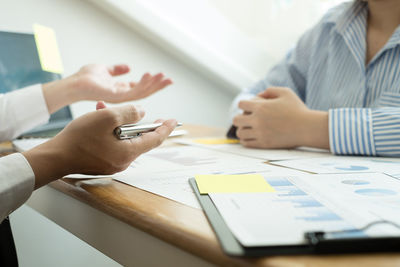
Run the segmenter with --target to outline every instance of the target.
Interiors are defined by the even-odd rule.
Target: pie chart
[[[353,179],[355,180],[343,180],[342,182],[343,184],[352,185],[365,185],[370,184],[370,182],[363,180],[359,180]]]
[[[354,191],[355,193],[366,196],[392,196],[397,194],[397,192],[392,190],[387,189],[383,189],[375,188],[377,189],[372,188],[370,189],[359,189]]]
[[[349,165],[351,166],[343,167],[335,167],[335,169],[346,171],[361,171],[368,170],[369,168],[365,166]]]

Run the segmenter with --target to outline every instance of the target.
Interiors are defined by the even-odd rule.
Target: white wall
[[[23,205],[10,216],[14,238],[16,245],[19,263],[20,267],[89,267],[93,266],[100,267],[117,267],[121,265],[106,256],[99,251],[85,243],[78,238],[40,214],[27,205]]]
[[[193,123],[226,127],[227,110],[234,95],[229,95],[228,90],[223,90],[206,77],[200,76],[188,66],[181,63],[169,55],[108,16],[85,1],[71,0],[16,0],[10,1],[0,0],[0,29],[5,30],[31,32],[32,23],[38,23],[55,28],[65,68],[65,75],[71,74],[81,66],[87,63],[118,63],[125,62],[133,66],[134,73],[132,77],[137,79],[146,71],[155,72],[162,71],[174,80],[175,84],[167,89],[141,102],[147,112],[147,119],[162,117],[166,118],[173,117],[184,123]],[[12,222],[19,254],[21,266],[116,266],[115,262],[96,252],[86,244],[56,226],[28,207],[24,207],[12,216]],[[76,116],[93,109],[96,104],[89,102],[73,105],[73,111]]]
[[[149,71],[153,73],[162,71],[174,80],[175,84],[150,98],[140,102],[146,109],[149,119],[159,117],[174,117],[183,122],[226,126],[226,112],[233,97],[205,77],[200,76],[188,66],[184,65],[157,47],[142,38],[115,20],[85,1],[49,0],[20,0],[8,1],[0,0],[0,29],[23,31],[31,31],[31,25],[36,22],[55,28],[65,68],[65,75],[73,73],[81,66],[88,63],[105,63],[109,64],[123,62],[129,63],[133,67],[134,75],[129,77],[138,79],[142,73]],[[74,114],[79,115],[86,111],[95,108],[93,103],[81,103],[73,106]]]

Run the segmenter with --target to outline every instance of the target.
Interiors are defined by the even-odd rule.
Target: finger
[[[155,85],[152,85],[151,87],[144,90],[141,93],[138,97],[139,98],[143,98],[153,94],[162,89],[172,84],[173,83],[172,80],[168,79],[166,79],[161,81]]]
[[[152,87],[154,88],[151,88],[150,94],[152,94],[172,84],[173,83],[172,80],[168,78],[169,79],[163,79],[159,82]]]
[[[258,94],[259,97],[266,98],[277,98],[284,94],[289,90],[290,90],[289,88],[281,87],[271,87],[266,90]]]
[[[118,125],[114,125],[115,127],[123,124],[130,124],[135,123],[141,120],[143,117],[145,113],[143,109],[139,106],[129,105],[123,105],[125,106],[121,106],[110,108],[114,115],[116,114],[115,124],[119,124]]]
[[[107,107],[104,101],[98,101],[96,105],[96,110],[98,110],[103,109]]]
[[[140,81],[136,85],[138,90],[142,89],[140,88],[145,88],[151,83],[153,76],[149,73],[145,73],[142,77]],[[131,88],[133,88],[132,86]]]
[[[152,81],[148,86],[143,92],[143,96],[147,96],[152,94],[160,90],[168,85],[172,83],[173,82],[169,79],[164,79],[164,74],[160,73],[159,73],[153,77]]]
[[[173,82],[169,79],[164,80],[164,74],[160,73],[159,73],[154,76],[150,75],[146,77],[144,76],[141,81],[137,84],[132,84],[131,87],[132,88],[136,91],[132,92],[135,93],[136,97],[134,98],[139,99],[140,99],[148,96],[165,87]]]
[[[251,128],[238,128],[236,132],[237,137],[241,140],[252,140],[256,138],[254,130]]]
[[[169,78],[168,78],[163,81],[164,85],[164,87],[169,85],[173,84],[173,80]]]
[[[157,74],[152,77],[151,81],[148,85],[147,89],[150,90],[152,90],[150,89],[161,81],[163,80],[164,76],[164,74],[160,73]]]
[[[125,64],[118,64],[120,65],[115,65],[108,67],[108,69],[109,73],[113,76],[116,76],[128,73],[130,70],[129,66]]]
[[[162,126],[158,127],[155,131],[146,133],[146,134],[141,136],[137,138],[129,139],[131,142],[130,146],[133,151],[140,154],[144,153],[160,145],[170,134],[176,126],[177,124],[176,120],[172,119],[163,122]]]
[[[245,112],[253,112],[257,104],[258,104],[257,101],[253,100],[241,100],[237,106]]]
[[[233,125],[235,125],[237,127],[244,127],[246,126],[251,127],[251,125],[250,116],[248,115],[242,114],[244,115],[238,115],[233,118]]]
[[[259,148],[260,146],[257,140],[258,139],[240,139],[240,142],[243,146],[251,148]]]
[[[265,93],[266,95],[266,93],[269,88],[267,88],[267,89],[257,94],[257,98],[258,97],[266,98],[264,96]]]
[[[157,120],[153,122],[155,123],[162,123],[166,120],[162,119],[157,119]]]

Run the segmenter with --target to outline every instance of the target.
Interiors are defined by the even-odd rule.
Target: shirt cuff
[[[394,107],[390,107],[389,102],[386,107],[372,109],[372,114],[374,134],[374,140],[377,154],[381,156],[392,156],[400,157],[400,130],[399,126],[400,110],[398,106]],[[392,106],[394,106],[394,102],[397,100],[394,96],[390,101]]]
[[[14,132],[13,137],[16,137],[22,133],[27,131],[39,125],[44,124],[49,120],[50,115],[48,111],[46,102],[43,95],[42,86],[39,84],[37,85],[30,86],[23,89],[14,91],[6,95],[8,112],[12,113],[14,124]]]
[[[329,109],[329,135],[330,149],[333,154],[362,155],[376,155],[373,132],[371,109],[361,108],[341,108],[337,109]]]
[[[27,201],[34,189],[35,179],[34,172],[26,159],[21,153],[15,153],[8,156],[2,157],[0,161],[0,221],[1,221],[12,212]]]

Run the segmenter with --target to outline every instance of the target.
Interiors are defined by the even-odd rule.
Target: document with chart
[[[177,146],[175,147],[157,148],[141,156],[125,171],[111,177],[116,180],[168,198],[196,208],[200,207],[191,187],[187,180],[199,174],[237,174],[260,173],[267,175],[295,175],[303,172],[265,164],[263,160],[258,160],[233,154],[229,154],[193,146]]]
[[[393,224],[400,224],[399,204],[400,200],[400,181],[384,174],[376,173],[358,173],[356,174],[341,174],[309,175],[294,177],[278,177],[266,176],[266,180],[275,190],[274,192],[262,193],[217,193],[209,194],[212,201],[230,230],[238,241],[245,247],[280,246],[308,243],[303,234],[307,232],[323,231],[341,237],[363,237],[400,236],[400,229]],[[367,225],[374,222],[379,222],[375,225],[362,229]]]
[[[321,174],[328,173],[349,173],[372,172],[380,172],[395,177],[400,178],[400,159],[396,158],[382,157],[371,157],[349,156],[338,156],[330,155],[325,157],[313,158],[309,158],[297,159],[274,162],[277,165],[300,170]]]

